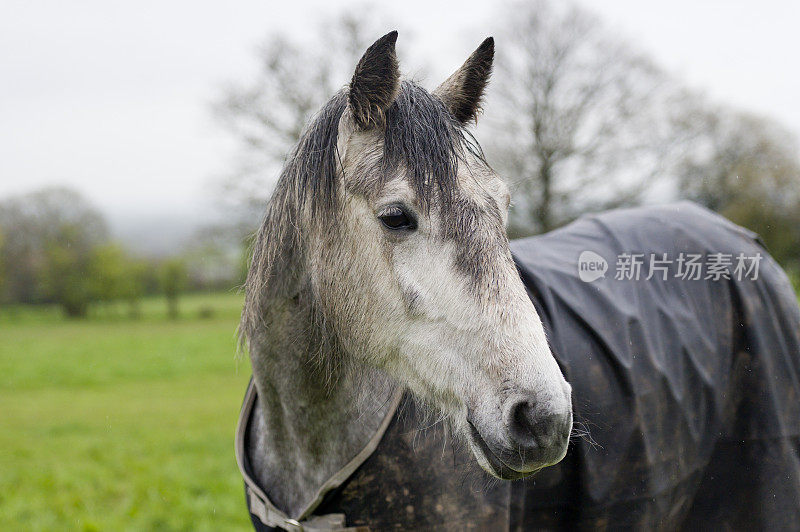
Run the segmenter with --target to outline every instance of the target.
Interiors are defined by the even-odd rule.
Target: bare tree
[[[577,8],[543,1],[508,6],[505,25],[507,29],[500,42],[492,112],[485,126],[492,131],[482,136],[493,140],[485,146],[491,162],[511,180],[515,190],[510,232],[516,235],[548,230],[587,210],[596,210],[636,202],[654,177],[661,175],[681,136],[673,127],[675,120],[670,103],[678,99],[678,90],[659,69],[616,37],[595,17]]]

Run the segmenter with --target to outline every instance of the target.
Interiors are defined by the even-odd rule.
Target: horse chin
[[[505,463],[495,454],[491,450],[479,432],[471,422],[468,422],[469,429],[468,436],[470,447],[479,464],[486,472],[495,477],[502,480],[518,480],[533,475],[544,467],[536,467],[526,470],[519,470],[512,468]]]

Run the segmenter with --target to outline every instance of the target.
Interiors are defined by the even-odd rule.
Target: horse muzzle
[[[467,417],[470,444],[474,453],[483,467],[491,474],[499,478],[509,480],[518,479],[532,474],[543,468],[558,463],[566,454],[572,427],[572,407],[560,408],[537,403],[531,395],[518,394],[506,400],[502,408],[502,431],[481,430],[471,411]]]

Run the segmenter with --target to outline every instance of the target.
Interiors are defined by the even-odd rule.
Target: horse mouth
[[[511,467],[492,451],[471,420],[467,420],[470,431],[470,440],[472,449],[474,454],[478,455],[479,451],[478,462],[492,475],[503,480],[517,480],[531,475],[539,471],[542,467],[537,467],[527,471],[520,471]],[[484,460],[480,460],[481,456]]]

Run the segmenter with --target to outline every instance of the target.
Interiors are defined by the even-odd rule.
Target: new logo
[[[604,278],[608,268],[608,264],[606,260],[595,252],[586,250],[582,252],[578,259],[578,274],[580,279],[584,282],[592,282],[600,278]]]

